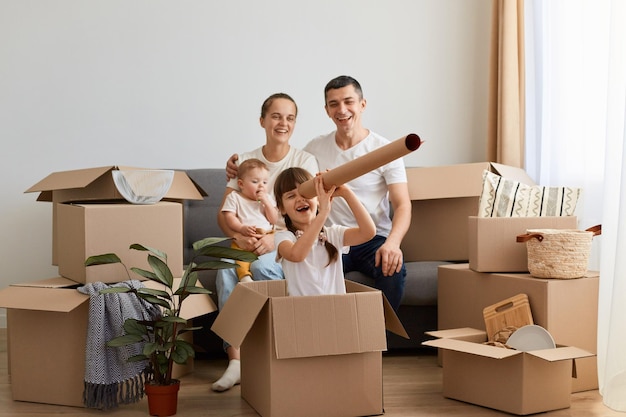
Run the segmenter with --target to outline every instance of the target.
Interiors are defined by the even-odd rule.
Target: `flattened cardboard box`
[[[212,330],[233,346],[241,346],[241,395],[262,417],[296,417],[318,415],[327,417],[375,415],[383,413],[382,351],[386,350],[386,328],[404,337],[408,337],[394,312],[380,291],[346,280],[348,294],[304,297],[287,296],[286,281],[276,281],[261,281],[237,285],[212,326]]]
[[[527,294],[534,323],[543,327],[550,332],[557,342],[569,346],[575,346],[595,354],[597,350],[597,323],[599,280],[599,272],[589,271],[586,278],[574,279],[545,279],[535,278],[526,273],[482,273],[470,270],[467,264],[440,266],[438,272],[438,326],[440,330],[468,327],[485,331],[484,308],[521,293]],[[596,357],[577,359],[577,378],[572,378],[571,392],[579,392],[598,388],[597,366]]]
[[[444,337],[423,342],[424,345],[436,347],[443,350],[443,396],[450,398],[519,415],[531,414],[571,407],[571,388],[570,381],[575,370],[573,360],[593,356],[593,354],[577,347],[560,346],[556,348],[525,352],[482,344],[484,343]],[[438,332],[428,333],[436,337],[441,336]],[[482,341],[487,341],[484,332]]]
[[[478,215],[478,203],[482,188],[482,171],[487,170],[511,179],[531,185],[535,184],[523,169],[490,162],[475,163],[430,167],[412,167],[406,169],[410,197],[412,201],[412,218],[410,227],[402,243],[405,261],[469,261],[467,217]]]
[[[526,229],[577,229],[577,216],[547,217],[505,217],[483,218],[471,215],[468,219],[469,265],[470,269],[480,272],[528,272],[528,262],[526,244],[516,242],[516,236],[526,233]]]
[[[89,315],[89,297],[77,291],[75,282],[63,277],[59,277],[10,286],[0,291],[0,307],[7,308],[8,354],[8,362],[13,400],[71,406],[83,407],[83,395],[85,368],[85,345]],[[186,302],[185,308],[181,315],[188,319],[217,310],[210,296],[193,295]],[[194,366],[191,361],[188,367],[176,365],[175,371],[177,376],[182,376]]]
[[[37,201],[53,202],[52,209],[53,226],[52,239],[52,264],[57,265],[58,246],[57,241],[57,207],[59,203],[68,202],[123,201],[124,197],[117,191],[110,172],[114,170],[142,169],[135,167],[127,167],[111,165],[107,166],[56,172],[52,173],[25,191],[25,193],[39,192]],[[175,171],[173,182],[164,199],[172,201],[195,200],[201,200],[207,195],[205,191],[190,179],[184,171]]]
[[[164,251],[168,256],[168,264],[173,271],[183,270],[183,208],[181,203],[163,201],[152,205],[140,205],[121,203],[59,204],[57,215],[58,228],[57,233],[59,274],[80,283],[100,282],[111,283],[128,280],[124,267],[118,264],[85,267],[84,263],[87,257],[107,253],[116,253],[127,267],[149,268],[145,252],[129,249],[131,244],[138,243]]]

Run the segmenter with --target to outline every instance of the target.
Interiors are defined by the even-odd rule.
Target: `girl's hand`
[[[322,175],[317,175],[314,180],[315,185],[318,198],[319,207],[318,208],[319,212],[323,212],[327,213],[330,212],[332,197],[337,187],[333,186],[327,191],[325,190]]]
[[[336,189],[334,193],[334,196],[341,197],[345,199],[348,196],[353,194],[353,192],[349,187],[344,184],[341,185],[336,187]]]

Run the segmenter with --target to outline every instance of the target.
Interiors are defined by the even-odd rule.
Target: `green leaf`
[[[180,284],[179,289],[182,288],[196,285],[198,279],[198,275],[197,272],[193,271],[192,268],[196,265],[192,263],[185,271],[181,280]]]
[[[137,362],[144,361],[149,359],[146,355],[140,354],[129,357],[127,360],[127,362]]]
[[[97,255],[88,257],[85,262],[85,266],[100,265],[119,263],[122,263],[120,258],[116,254],[112,253]]]
[[[167,301],[149,294],[138,294],[139,298],[140,297],[150,304],[160,306],[166,308],[170,308],[170,303]]]
[[[211,261],[203,262],[195,266],[193,269],[194,272],[198,271],[209,270],[227,269],[231,268],[235,268],[239,267],[235,263],[222,261],[218,261],[214,260],[215,261]]]
[[[135,243],[130,246],[130,250],[131,249],[142,251],[148,251],[151,253],[167,262],[167,254],[161,250],[157,249],[147,246]]]
[[[248,262],[253,262],[259,258],[252,252],[227,247],[217,246],[206,246],[197,250],[197,255],[202,256],[209,256],[217,258],[223,258],[243,261]]]
[[[148,262],[153,270],[156,276],[157,280],[165,285],[169,288],[172,288],[173,284],[173,276],[169,268],[165,262],[159,258],[153,255],[148,255]]]
[[[165,291],[161,290],[144,287],[137,289],[137,293],[140,294],[152,295],[153,296],[160,297],[166,299],[171,299],[171,297],[169,293]]]
[[[211,246],[224,241],[226,240],[230,240],[230,238],[224,237],[209,237],[200,240],[193,243],[192,246],[195,251],[197,251],[204,247],[209,246]]]
[[[158,280],[154,272],[134,267],[131,267],[130,270],[143,277],[158,282]]]
[[[135,319],[126,319],[123,326],[124,330],[127,335],[136,335],[143,336],[148,334],[148,330],[146,326],[140,323]]]
[[[194,286],[190,286],[185,288],[180,288],[173,294],[176,295],[180,295],[184,292],[186,292],[190,294],[211,294],[212,292],[206,288]]]
[[[171,359],[172,358],[176,363],[181,364],[185,364],[190,356],[193,357],[193,355],[189,355],[188,351],[184,349],[176,349],[172,351]]]
[[[114,338],[105,343],[107,346],[114,347],[119,347],[128,345],[144,341],[144,339],[141,335],[137,335],[133,334],[134,335],[125,335]]]
[[[158,343],[154,342],[148,342],[144,344],[143,353],[144,355],[149,357],[150,356],[157,351],[158,347],[159,347]]]
[[[188,358],[189,357],[195,357],[195,351],[192,345],[186,341],[181,339],[177,339],[175,343],[176,349],[174,349],[178,352],[182,352],[184,351]]]
[[[187,320],[182,318],[178,316],[164,316],[162,319],[163,321],[173,323],[181,323],[186,324],[187,322]]]

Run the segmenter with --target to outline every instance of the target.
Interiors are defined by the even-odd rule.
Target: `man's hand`
[[[382,272],[384,276],[390,276],[400,271],[403,264],[403,254],[399,247],[386,241],[378,250],[375,255],[375,267],[381,265]]]
[[[226,166],[226,171],[227,181],[234,178],[237,178],[238,171],[238,167],[236,163],[238,159],[238,155],[237,154],[233,154],[228,160]]]

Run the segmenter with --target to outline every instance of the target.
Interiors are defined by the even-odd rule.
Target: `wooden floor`
[[[511,416],[504,413],[444,398],[441,394],[441,383],[442,369],[438,367],[436,355],[416,352],[401,353],[384,353],[383,360],[385,416],[390,417],[449,416],[481,417],[486,416]],[[206,416],[235,417],[257,416],[256,412],[240,397],[239,385],[225,393],[215,393],[210,390],[210,384],[220,376],[226,365],[226,358],[201,358],[196,360],[196,368],[193,374],[183,377],[179,397],[178,416]],[[39,417],[56,415],[75,416],[102,416],[111,417],[148,416],[146,400],[106,412],[95,410],[13,401],[11,397],[10,379],[7,373],[6,329],[0,329],[0,417],[11,416],[35,416]],[[624,417],[626,414],[613,411],[603,405],[597,390],[572,394],[572,408],[539,414],[546,417],[608,417],[615,416]]]

